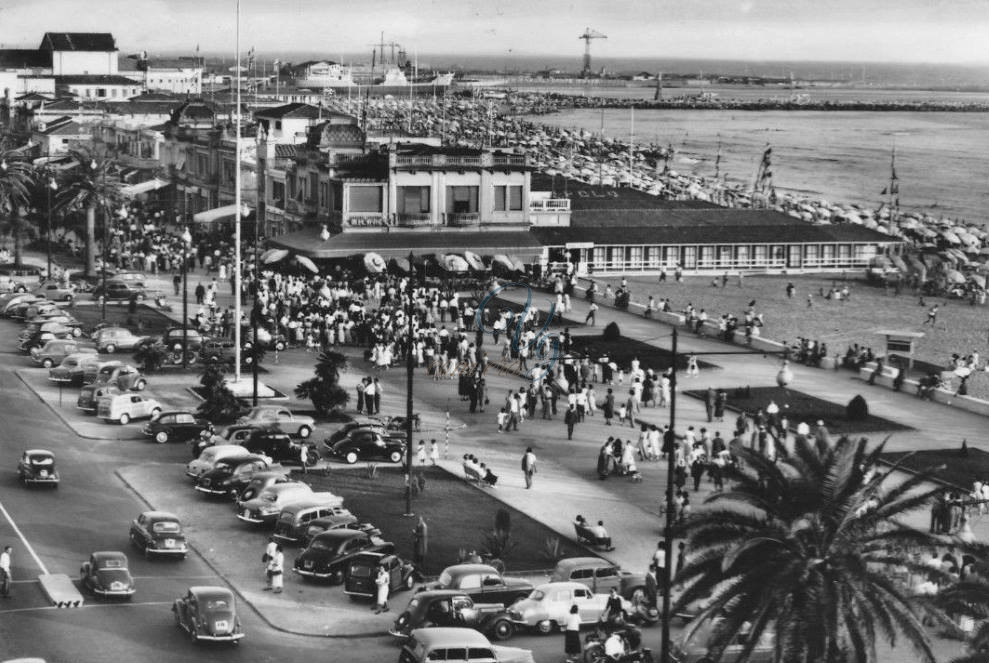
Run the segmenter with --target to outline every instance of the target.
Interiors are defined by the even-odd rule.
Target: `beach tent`
[[[311,259],[305,256],[296,255],[294,259],[297,264],[310,271],[315,274],[319,274],[319,269]]]
[[[374,252],[367,252],[364,256],[363,261],[365,268],[371,273],[377,274],[382,272],[386,269],[386,264],[382,256]]]
[[[469,263],[462,257],[456,254],[444,254],[441,258],[439,262],[444,269],[451,272],[464,272],[469,270]]]
[[[949,270],[945,273],[945,277],[949,282],[957,284],[964,284],[966,280],[963,274],[956,270]]]
[[[280,261],[289,255],[289,251],[284,249],[273,249],[265,252],[261,257],[261,261],[265,264],[272,264]]]
[[[464,251],[464,258],[470,267],[472,269],[476,271],[484,271],[485,267],[484,263],[480,256],[471,251]]]

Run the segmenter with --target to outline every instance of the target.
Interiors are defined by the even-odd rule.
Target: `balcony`
[[[446,224],[452,227],[468,227],[480,225],[480,214],[476,212],[470,213],[449,213],[444,215]]]
[[[491,154],[473,155],[456,155],[434,154],[432,155],[394,155],[393,167],[407,168],[412,169],[419,167],[424,168],[484,168],[523,167],[529,165],[526,155],[495,155]]]
[[[536,213],[543,212],[552,213],[569,212],[571,208],[570,199],[546,199],[544,200],[531,200],[529,208],[530,212]]]
[[[400,213],[395,215],[395,221],[396,225],[406,227],[421,227],[434,225],[430,213]]]

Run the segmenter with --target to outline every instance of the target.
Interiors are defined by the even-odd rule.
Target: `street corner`
[[[264,581],[259,573],[250,577],[224,576],[238,594],[272,627],[284,632],[300,635],[330,637],[362,637],[386,635],[399,612],[395,611],[380,614],[373,611],[373,601],[361,602],[349,600],[340,587],[328,587],[305,583],[286,582],[284,592],[277,594],[263,589]],[[316,593],[321,594],[321,600],[315,602],[313,597]],[[398,595],[396,605],[403,604],[402,596]]]

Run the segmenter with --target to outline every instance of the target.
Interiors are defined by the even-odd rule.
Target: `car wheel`
[[[160,431],[156,433],[154,438],[157,443],[162,444],[166,443],[168,440],[168,433],[165,431]]]
[[[389,455],[390,462],[395,463],[400,463],[402,460],[402,456],[401,452],[397,451],[392,451]]]
[[[544,635],[552,633],[554,629],[554,623],[550,620],[541,620],[536,624],[536,628],[539,633]]]
[[[303,439],[307,438],[311,435],[312,431],[311,427],[307,425],[302,425],[298,430],[298,436]]]
[[[107,354],[114,354],[116,350],[116,346],[113,344],[107,344],[104,349]]]
[[[345,459],[348,464],[355,464],[358,460],[358,455],[355,451],[351,451],[346,454]]]
[[[342,584],[345,579],[345,575],[343,569],[337,569],[332,572],[331,578],[331,582],[335,584]]]
[[[510,639],[514,633],[514,628],[512,623],[506,619],[499,619],[494,624],[491,630],[492,634],[496,640],[502,641]]]
[[[411,591],[415,585],[415,578],[414,574],[410,574],[406,579],[404,585],[406,589]]]
[[[45,358],[42,362],[42,366],[47,369],[48,369],[52,368],[54,363],[52,359],[50,358]]]
[[[14,292],[17,293],[22,293],[26,292],[26,287],[22,285],[19,285],[15,287]]]
[[[156,407],[151,410],[150,414],[152,420],[155,419],[161,414],[162,410],[160,407]]]
[[[130,420],[130,416],[125,413],[120,415],[119,420],[120,425],[124,425],[128,424]]]
[[[284,351],[286,346],[284,342],[279,341],[275,343],[274,348],[276,351],[280,352]]]
[[[143,391],[146,388],[147,384],[146,380],[142,379],[139,379],[135,384],[135,390],[139,391]]]
[[[189,351],[187,354],[187,362],[189,365],[193,365],[197,363],[198,359],[197,353],[193,351]]]
[[[67,302],[71,302],[74,298],[74,297],[71,293],[64,295],[63,301]]]
[[[82,333],[81,329],[77,327],[74,327],[71,332],[73,337],[77,338],[81,337]]]

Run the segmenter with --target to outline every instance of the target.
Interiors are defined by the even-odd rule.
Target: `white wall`
[[[57,76],[62,75],[117,75],[118,68],[117,52],[95,52],[53,51],[53,74]]]

